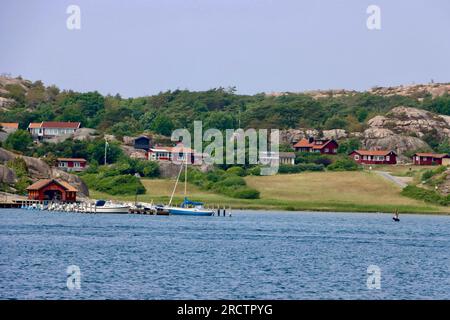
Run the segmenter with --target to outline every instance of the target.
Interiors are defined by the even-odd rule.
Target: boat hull
[[[100,213],[117,214],[128,214],[129,212],[130,207],[128,206],[125,206],[121,207],[96,207],[95,209],[95,213]]]
[[[167,209],[170,215],[175,215],[194,216],[212,216],[214,212],[209,210],[194,209],[184,208],[169,208]]]

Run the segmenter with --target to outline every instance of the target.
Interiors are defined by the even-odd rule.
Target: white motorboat
[[[130,206],[128,205],[115,203],[108,201],[101,200],[97,200],[95,204],[94,212],[97,213],[102,213],[121,214],[125,214],[129,213]]]

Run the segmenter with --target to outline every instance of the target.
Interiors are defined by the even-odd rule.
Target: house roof
[[[374,156],[385,156],[391,154],[391,153],[396,154],[394,151],[390,150],[354,150],[354,151],[350,153],[358,153],[359,155]]]
[[[332,139],[320,140],[314,140],[313,142],[309,142],[309,140],[305,138],[302,138],[301,140],[296,143],[293,147],[296,148],[305,148],[322,149],[332,141],[334,141]],[[324,142],[323,143],[317,144],[318,143],[314,143],[318,141]]]
[[[412,156],[426,157],[437,158],[446,158],[450,156],[448,154],[444,154],[428,153],[416,153]]]
[[[50,121],[46,122],[42,122],[41,125],[42,128],[70,128],[75,129],[79,128],[81,123],[79,122],[59,122]]]
[[[65,181],[53,179],[42,179],[27,187],[26,189],[29,190],[39,190],[43,188],[52,182],[58,184],[63,187],[66,191],[77,192],[78,190]]]
[[[66,161],[81,162],[86,162],[87,160],[83,158],[57,158],[58,161]]]
[[[19,124],[18,123],[8,122],[1,122],[0,125],[1,127],[6,128],[18,129]]]
[[[302,139],[295,144],[294,143],[294,148],[307,147],[312,147],[312,143],[311,143],[306,139],[304,138]]]
[[[28,128],[32,129],[36,128],[40,128],[41,127],[41,123],[30,123],[28,127]]]

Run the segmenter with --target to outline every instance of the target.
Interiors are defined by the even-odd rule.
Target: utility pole
[[[105,167],[107,163],[107,148],[109,144],[108,145],[107,139],[105,136],[105,147],[104,162]]]

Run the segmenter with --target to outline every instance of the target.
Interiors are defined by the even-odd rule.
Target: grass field
[[[246,209],[289,210],[339,211],[356,212],[392,212],[398,208],[399,212],[420,213],[450,213],[448,208],[435,206],[416,200],[401,196],[399,187],[375,173],[364,171],[359,172],[310,172],[288,175],[262,176],[264,177],[250,176],[245,178],[249,186],[261,191],[261,199],[251,200],[229,198],[222,195],[200,190],[192,185],[187,186],[189,197],[193,200],[200,200],[212,206],[223,205]],[[142,181],[147,190],[146,194],[138,196],[138,201],[161,203],[167,203],[174,185],[174,180],[158,179],[143,179]],[[93,191],[90,197],[134,201],[134,196],[112,196]],[[180,184],[174,198],[174,203],[181,203],[183,198],[183,184]]]

